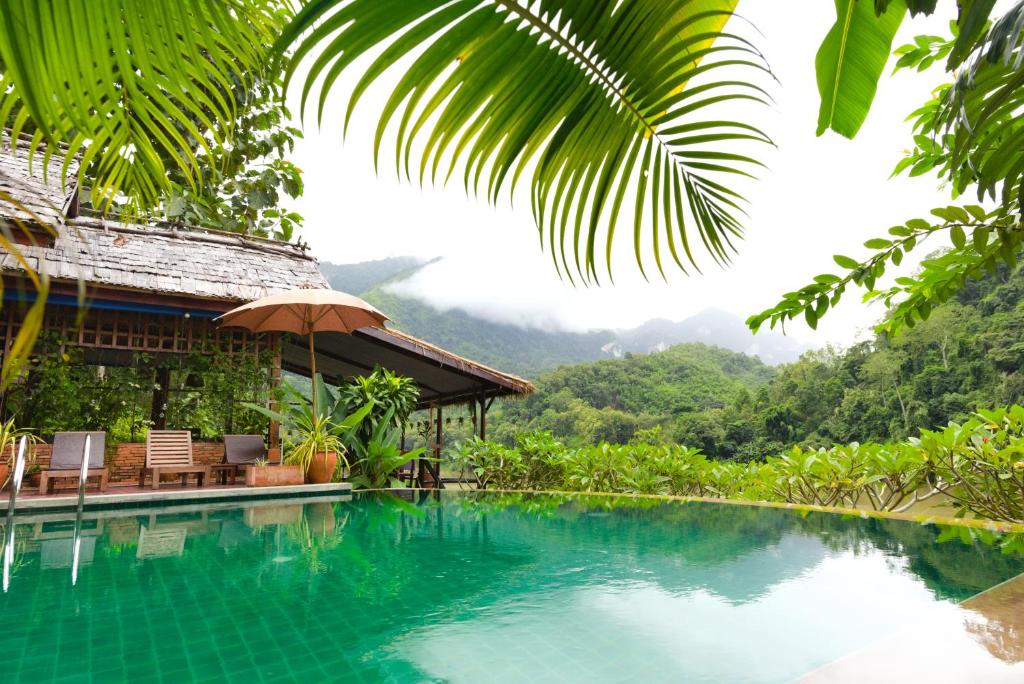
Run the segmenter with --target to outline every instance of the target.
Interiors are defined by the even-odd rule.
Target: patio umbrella
[[[315,388],[316,366],[313,335],[317,332],[331,332],[350,333],[354,330],[367,327],[383,328],[387,317],[371,305],[357,297],[336,290],[307,288],[287,291],[259,299],[227,312],[216,319],[222,326],[242,327],[254,332],[287,332],[308,336],[309,342],[311,377]],[[316,393],[314,389],[312,396],[313,415],[316,416]]]

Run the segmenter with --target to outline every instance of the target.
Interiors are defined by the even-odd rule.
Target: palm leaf
[[[15,136],[24,129],[34,135],[31,144],[65,142],[69,144],[68,161],[81,154],[80,174],[91,179],[93,204],[106,211],[114,199],[126,195],[128,210],[156,206],[161,193],[170,189],[164,159],[170,159],[195,189],[202,181],[203,169],[196,153],[200,149],[212,157],[212,150],[230,141],[237,107],[236,84],[248,85],[264,69],[273,37],[291,15],[273,0],[178,0],[174,2],[139,0],[34,0],[1,3],[0,8],[0,59],[5,67],[0,81],[0,111],[4,124],[13,124]]]
[[[685,259],[695,265],[693,231],[716,262],[727,262],[741,227],[744,200],[729,180],[750,175],[759,162],[735,149],[737,145],[771,142],[758,128],[714,114],[737,102],[767,102],[755,75],[768,73],[760,53],[743,38],[723,30],[736,0],[622,0],[618,2],[543,0],[527,5],[511,0],[324,0],[306,5],[278,40],[281,51],[295,45],[289,80],[302,60],[310,66],[301,91],[303,107],[315,100],[318,120],[324,117],[327,98],[342,74],[364,55],[376,54],[349,95],[345,124],[367,89],[385,73],[394,72],[398,79],[381,113],[375,136],[375,155],[378,165],[386,131],[395,131],[395,168],[420,182],[446,181],[460,171],[466,189],[495,202],[504,192],[511,196],[527,176],[535,224],[559,271],[589,282],[598,280],[597,263],[603,257],[611,277],[611,250],[618,220],[631,220],[635,255],[642,268],[646,243],[662,270],[662,241],[680,267]],[[753,78],[737,80],[737,70]]]
[[[892,49],[892,42],[906,12],[906,5],[901,1],[887,3],[882,14],[876,17],[874,5],[866,0],[835,0],[837,19],[826,36],[816,56],[815,65],[818,88],[821,99],[817,130],[819,136],[830,129],[848,138],[854,137],[866,118],[877,89],[877,84]]]

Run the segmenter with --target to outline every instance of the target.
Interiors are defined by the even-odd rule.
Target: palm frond
[[[528,177],[532,209],[542,245],[548,244],[556,269],[570,277],[596,283],[598,261],[606,261],[610,278],[612,246],[619,220],[631,221],[633,248],[642,272],[645,251],[652,250],[658,270],[664,273],[662,244],[677,266],[695,265],[695,236],[716,262],[727,262],[742,231],[743,196],[729,183],[752,173],[760,163],[734,146],[772,142],[758,127],[728,118],[730,105],[770,100],[757,81],[769,71],[759,51],[743,37],[725,30],[736,0],[621,0],[615,3],[580,0],[325,0],[305,5],[279,39],[280,50],[296,45],[288,78],[303,59],[310,64],[302,89],[302,106],[315,98],[318,119],[323,120],[327,98],[346,69],[369,52],[377,53],[349,95],[345,124],[367,89],[384,74],[403,68],[381,113],[375,136],[375,157],[379,161],[386,130],[396,129],[395,165],[399,172],[423,182],[447,181],[460,169],[465,188],[494,202]]]
[[[235,84],[247,84],[266,67],[269,46],[292,13],[273,0],[178,0],[172,2],[141,0],[35,0],[31,2],[7,2],[0,4],[0,58],[4,67],[0,83],[0,120],[14,129],[14,140],[23,130],[33,134],[33,149],[42,141],[68,143],[68,160],[81,155],[80,174],[89,174],[94,205],[102,209],[120,195],[126,196],[128,209],[155,206],[162,191],[168,190],[166,160],[171,159],[195,188],[202,180],[202,168],[196,153],[230,142],[237,107]],[[69,168],[59,169],[62,182]]]
[[[22,374],[42,327],[45,307],[49,291],[49,281],[46,273],[36,268],[37,259],[27,256],[21,246],[36,244],[42,235],[55,231],[48,222],[39,216],[13,192],[8,192],[7,188],[14,187],[23,192],[17,180],[0,173],[0,211],[11,218],[0,223],[0,253],[12,257],[34,291],[30,295],[32,301],[17,327],[17,331],[8,348],[4,350],[3,361],[0,367],[0,391],[5,390]],[[2,298],[6,286],[0,278],[0,298]]]

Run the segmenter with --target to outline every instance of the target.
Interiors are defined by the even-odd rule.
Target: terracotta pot
[[[337,453],[333,452],[319,452],[313,456],[306,471],[306,482],[310,484],[320,484],[329,483],[333,480],[338,458]]]
[[[4,488],[7,482],[8,477],[10,473],[10,467],[5,463],[0,463],[0,489]]]

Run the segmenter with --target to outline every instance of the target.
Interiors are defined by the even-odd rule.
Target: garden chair
[[[232,467],[221,470],[225,485],[229,474],[233,485],[237,474],[244,473],[247,468],[255,464],[258,460],[267,458],[268,452],[261,435],[224,435],[225,454],[223,463]]]
[[[196,476],[198,486],[202,488],[211,468],[205,465],[194,465],[190,432],[179,430],[150,430],[147,435],[146,448],[146,466],[140,469],[139,482],[140,488],[144,487],[146,476],[151,475],[153,489],[159,489],[161,474],[179,474],[182,479],[182,487],[187,486],[187,478],[191,474]]]
[[[86,437],[91,436],[89,463],[86,477],[99,477],[99,491],[106,492],[110,471],[104,466],[105,432],[97,431],[93,432],[59,432],[55,434],[49,467],[40,472],[39,494],[47,494],[52,480],[66,479],[79,480]]]

